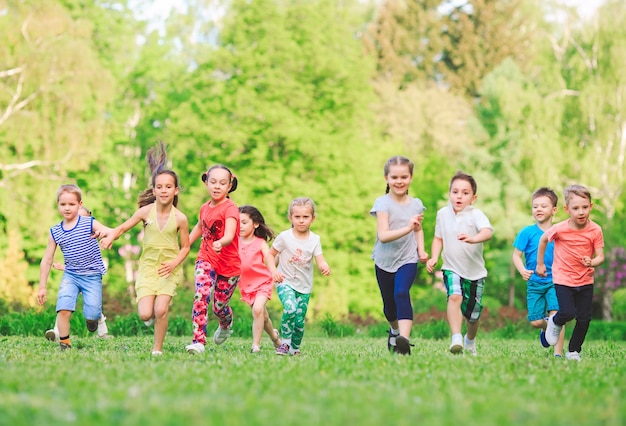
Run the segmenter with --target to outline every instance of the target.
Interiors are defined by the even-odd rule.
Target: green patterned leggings
[[[310,294],[304,294],[298,292],[286,284],[277,285],[277,292],[283,306],[283,312],[281,320],[281,335],[283,342],[288,343],[293,350],[299,350],[303,338],[305,317],[307,312]]]

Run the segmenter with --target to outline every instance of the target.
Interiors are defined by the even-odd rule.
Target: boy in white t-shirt
[[[459,171],[451,178],[448,205],[437,212],[435,233],[432,245],[432,257],[427,263],[427,270],[432,274],[441,253],[443,260],[442,271],[447,293],[447,316],[452,336],[450,350],[454,354],[460,354],[465,350],[475,356],[477,352],[475,339],[479,325],[479,320],[482,309],[482,294],[487,273],[483,256],[483,243],[491,238],[493,230],[489,220],[484,213],[472,206],[476,198],[477,184],[472,176]],[[468,329],[464,338],[461,332],[464,317]]]

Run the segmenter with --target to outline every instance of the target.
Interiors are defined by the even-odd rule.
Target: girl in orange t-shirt
[[[242,296],[241,300],[251,306],[253,318],[252,332],[253,336],[252,353],[260,352],[260,345],[263,329],[270,337],[276,349],[281,343],[277,330],[273,326],[266,307],[267,301],[271,299],[273,288],[273,281],[271,273],[265,263],[269,249],[267,242],[274,237],[274,233],[266,224],[264,218],[257,208],[249,205],[239,207],[240,217],[239,253],[242,267],[239,285],[239,289]]]

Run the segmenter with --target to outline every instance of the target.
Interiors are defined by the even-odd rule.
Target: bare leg
[[[168,329],[168,314],[170,302],[172,297],[168,295],[160,295],[156,297],[154,305],[155,322],[154,331],[154,345],[152,350],[155,351],[162,352],[163,343]]]
[[[466,337],[469,340],[474,340],[476,336],[479,326],[479,320],[472,322],[466,321],[467,332]]]
[[[448,297],[447,308],[447,317],[450,328],[451,334],[460,334],[462,329],[463,317],[461,311],[462,295],[452,295]],[[469,339],[472,336],[468,336]]]
[[[264,315],[266,311],[265,306],[268,300],[266,296],[260,295],[258,293],[252,306],[253,323],[252,327],[253,341],[253,346],[260,347],[262,334],[264,328],[264,324],[265,320]]]
[[[280,346],[281,342],[280,338],[278,334],[274,332],[274,327],[266,307],[265,306],[264,313],[264,328],[265,332],[269,335],[275,347],[276,347]]]
[[[70,320],[72,315],[72,311],[66,310],[59,310],[57,316],[56,323],[58,327],[59,337],[70,336]]]
[[[411,336],[410,335],[411,330],[413,321],[409,319],[403,319],[397,321],[400,332],[399,333],[400,335],[406,337],[407,339]]]

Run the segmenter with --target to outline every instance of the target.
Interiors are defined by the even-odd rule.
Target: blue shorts
[[[476,280],[469,280],[461,277],[457,274],[448,270],[443,270],[443,279],[447,292],[448,297],[454,295],[461,295],[462,299],[461,310],[464,317],[470,322],[475,322],[479,320],[483,308],[482,301],[482,297],[484,286],[484,278]]]
[[[545,283],[541,283],[529,280],[527,284],[527,299],[528,321],[533,321],[545,318],[548,311],[559,311],[559,306],[558,301],[553,283],[551,282]]]
[[[102,308],[102,274],[80,275],[65,271],[63,275],[59,289],[56,307],[56,311],[66,310],[74,312],[76,308],[77,297],[79,293],[83,293],[84,310],[83,308],[84,317],[89,320],[96,320],[100,319]]]

